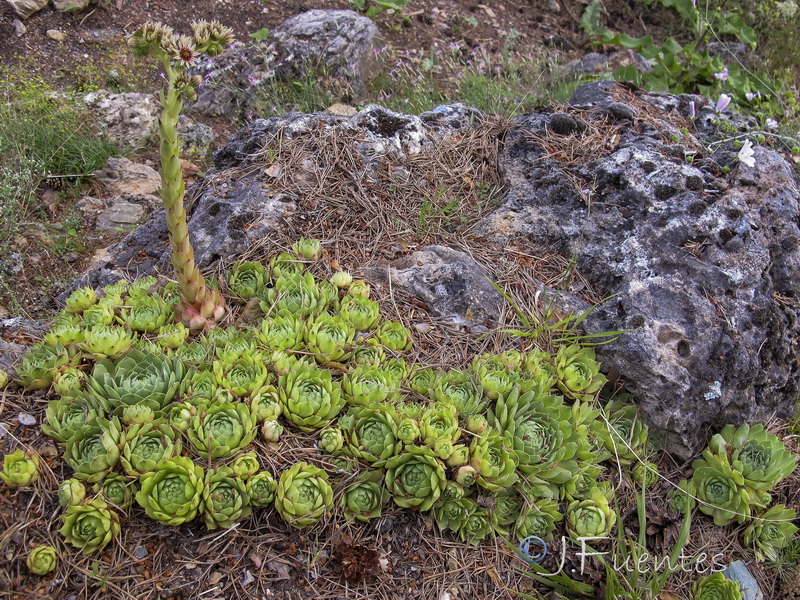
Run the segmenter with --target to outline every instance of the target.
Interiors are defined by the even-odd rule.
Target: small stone
[[[117,201],[97,217],[97,228],[108,231],[116,232],[121,230],[126,231],[132,229],[145,218],[145,210],[141,205],[125,201]]]
[[[8,3],[20,18],[25,19],[47,6],[49,0],[7,0]]]
[[[31,426],[36,424],[36,418],[32,415],[28,413],[24,412],[20,412],[18,416],[18,420],[21,425],[26,426]]]
[[[13,19],[13,23],[15,31],[15,34],[19,37],[23,36],[26,32],[26,28],[22,21],[18,19]]]
[[[255,581],[255,579],[251,572],[247,569],[246,569],[243,575],[241,586],[243,588],[249,585]]]
[[[161,186],[161,178],[157,171],[145,165],[135,163],[125,158],[109,158],[105,166],[101,169],[95,172],[95,179],[107,193],[112,195],[127,194],[156,194]]]
[[[415,322],[414,327],[418,332],[423,333],[427,333],[431,331],[432,327],[429,325],[425,323],[416,323]]]
[[[325,111],[326,112],[333,115],[349,117],[355,115],[358,111],[355,107],[348,105],[340,103],[335,103],[327,108]]]
[[[66,38],[66,34],[60,30],[51,29],[46,32],[47,37],[57,42],[63,42]]]
[[[755,579],[743,561],[739,560],[728,565],[723,571],[723,575],[730,580],[739,582],[743,595],[743,600],[764,600],[764,595]]]
[[[143,559],[149,555],[149,554],[148,550],[143,546],[139,545],[136,547],[135,554],[135,558],[140,560]]]

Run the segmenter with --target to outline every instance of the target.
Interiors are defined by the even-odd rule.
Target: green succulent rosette
[[[53,439],[62,444],[66,443],[68,439],[74,435],[76,431],[97,418],[102,417],[104,413],[94,400],[84,395],[78,393],[70,395],[49,402],[46,411],[46,420],[42,425],[42,431]]]
[[[240,330],[233,328],[224,329],[216,328],[208,335],[208,341],[212,343],[214,348],[214,355],[217,360],[230,363],[237,362],[243,357],[252,355],[256,353],[256,343],[254,330]]]
[[[257,354],[241,356],[234,361],[214,361],[213,369],[218,387],[229,391],[237,398],[246,398],[259,393],[269,384],[270,375],[262,356]]]
[[[675,488],[670,489],[667,496],[669,500],[671,508],[682,513],[689,512],[694,509],[697,503],[695,499],[696,491],[693,484],[686,479],[682,479]]]
[[[593,349],[576,344],[560,348],[554,359],[555,369],[557,378],[556,385],[566,397],[587,402],[592,400],[605,384],[606,378],[599,370],[599,364],[595,359],[595,353]]]
[[[691,596],[692,600],[743,600],[744,596],[741,590],[739,582],[728,579],[720,572],[715,572],[698,579],[691,587]]]
[[[170,359],[162,355],[148,354],[134,350],[116,361],[100,360],[96,363],[91,376],[87,381],[89,388],[100,403],[116,414],[121,414],[127,406],[139,404],[150,407],[153,411],[158,411],[166,407],[172,400],[179,388],[185,372],[183,363],[176,359]]]
[[[27,453],[20,449],[3,457],[3,468],[0,472],[0,479],[4,482],[7,487],[12,488],[27,486],[38,478],[38,471],[40,462],[38,456],[32,453]]]
[[[376,338],[384,347],[393,352],[404,352],[410,350],[412,346],[412,341],[411,332],[399,322],[391,321],[385,321],[377,330],[375,334]],[[352,292],[352,284],[351,286],[351,294]]]
[[[464,444],[457,444],[452,446],[452,450],[446,461],[447,467],[456,468],[468,464],[470,460],[470,452],[469,447]]]
[[[521,379],[520,383],[524,390],[528,390],[532,387],[539,387],[545,394],[555,386],[557,378],[556,370],[551,357],[547,352],[539,350],[534,350],[523,356],[522,366],[522,370],[520,374]]]
[[[321,241],[311,238],[301,238],[292,245],[292,249],[298,257],[308,261],[317,261],[322,251]]]
[[[333,492],[326,472],[305,462],[298,462],[289,469],[281,473],[276,490],[274,504],[278,512],[285,521],[293,527],[300,529],[316,524],[333,506]]]
[[[251,413],[258,422],[269,421],[275,421],[282,413],[282,407],[277,390],[273,385],[267,385],[260,392],[250,397],[250,402],[249,404]]]
[[[355,332],[353,325],[348,321],[338,316],[322,313],[310,319],[305,323],[304,332],[305,349],[312,354],[316,361],[320,363],[333,362],[343,362],[349,357],[350,348],[353,343]]]
[[[469,499],[462,497],[458,498],[443,498],[434,505],[434,516],[436,523],[440,530],[458,532],[468,517],[470,504],[464,501]]]
[[[302,318],[323,313],[331,302],[338,296],[336,288],[329,284],[325,286],[318,286],[311,273],[280,275],[275,281],[273,288],[265,288],[258,294],[260,310],[271,317],[293,315]]]
[[[260,471],[260,465],[257,456],[255,452],[246,452],[238,455],[232,460],[229,466],[232,471],[234,476],[245,481]]]
[[[310,432],[325,427],[339,414],[345,403],[340,383],[333,380],[330,371],[301,366],[279,378],[278,393],[283,409],[283,416],[303,431]]]
[[[348,295],[343,298],[339,305],[340,317],[352,324],[356,331],[367,331],[376,328],[380,322],[381,316],[378,303],[361,296],[354,296]]]
[[[163,415],[163,413],[159,411],[155,411],[147,405],[141,404],[136,404],[125,407],[122,413],[122,422],[126,425],[141,425],[154,422],[156,419],[160,419]]]
[[[297,350],[303,348],[304,336],[303,320],[294,314],[287,314],[282,316],[266,317],[256,331],[256,336],[262,346],[271,351],[278,350]]]
[[[149,276],[130,282],[125,289],[127,292],[130,299],[139,299],[147,296],[151,293],[151,289],[158,284],[158,279],[154,276]]]
[[[248,299],[254,297],[269,282],[269,275],[264,265],[258,262],[242,262],[235,265],[229,272],[227,284],[230,291],[235,295],[243,299]]]
[[[342,387],[347,403],[351,405],[366,405],[396,400],[399,396],[399,389],[395,377],[376,367],[368,366],[360,366],[345,374],[342,380]]]
[[[565,499],[571,502],[577,499],[585,499],[592,488],[597,487],[597,481],[603,468],[594,464],[582,464],[574,474],[570,480],[560,485],[558,489],[560,498]]]
[[[476,545],[494,532],[494,522],[493,514],[486,508],[478,505],[475,501],[470,498],[463,498],[460,502],[465,506],[467,514],[460,526],[458,530],[459,536],[463,542]]]
[[[771,507],[751,520],[743,533],[744,544],[753,548],[757,559],[762,561],[767,560],[775,562],[779,560],[780,550],[791,543],[799,528],[791,522],[798,518],[796,511],[787,508],[782,503]]]
[[[523,393],[521,386],[515,386],[509,394],[498,398],[494,410],[487,414],[489,424],[506,437],[518,460],[518,468],[524,474],[534,476],[558,485],[566,483],[578,469],[576,457],[582,440],[587,438],[587,426],[573,423],[571,409],[564,405],[561,397],[544,394],[541,388],[535,387]]]
[[[169,406],[166,415],[168,423],[178,432],[185,433],[193,423],[196,416],[206,411],[212,400],[202,397],[193,397],[182,402],[176,402]]]
[[[488,419],[484,414],[471,414],[466,420],[464,424],[465,429],[471,433],[478,435],[482,434],[489,428]]]
[[[196,415],[186,433],[192,447],[199,456],[212,459],[229,457],[252,442],[257,432],[257,421],[251,414],[247,405],[241,403],[225,402],[218,402],[212,404]]]
[[[641,461],[636,464],[631,472],[631,479],[636,483],[649,489],[653,487],[659,481],[660,477],[658,465],[650,461]]]
[[[60,506],[66,508],[67,506],[79,504],[86,498],[86,489],[83,483],[77,479],[72,478],[62,482],[59,486],[58,491],[58,497]]]
[[[196,465],[187,457],[178,456],[160,461],[155,471],[144,474],[141,479],[141,487],[135,496],[137,503],[144,508],[149,517],[167,525],[179,525],[194,519],[200,506],[205,485],[205,475],[202,467]]]
[[[418,421],[415,419],[406,417],[400,419],[397,425],[397,437],[404,445],[412,445],[420,438],[420,430]]]
[[[43,337],[43,342],[51,347],[60,344],[66,347],[83,341],[84,337],[84,329],[78,325],[73,325],[69,324],[51,328]]]
[[[494,527],[496,532],[501,535],[509,536],[509,529],[523,512],[525,505],[522,497],[515,487],[511,487],[498,493],[494,498]]]
[[[266,420],[261,424],[260,431],[261,437],[268,442],[277,442],[283,434],[285,430],[283,426],[276,420]]]
[[[277,487],[277,482],[271,473],[267,471],[262,471],[249,478],[246,482],[246,490],[250,498],[250,504],[254,507],[268,507],[274,500]]]
[[[385,466],[385,483],[396,504],[401,507],[425,511],[430,509],[438,500],[445,486],[446,478],[444,466],[431,449],[424,447],[406,446],[403,452],[389,459]]]
[[[75,290],[68,297],[65,302],[66,308],[65,307],[66,312],[73,314],[78,314],[84,311],[84,310],[97,303],[98,299],[96,292],[91,287],[83,287]]]
[[[407,377],[410,372],[411,368],[406,362],[405,360],[399,357],[393,357],[383,362],[381,366],[381,370],[394,380],[393,387],[399,387],[402,381]]]
[[[406,387],[423,396],[435,398],[433,390],[434,386],[438,383],[438,373],[435,369],[428,367],[415,366],[412,369],[405,382]]]
[[[461,436],[461,429],[459,425],[458,413],[453,405],[445,402],[437,402],[431,404],[423,413],[419,422],[420,436],[424,444],[432,448],[436,446],[437,442],[444,440],[454,444]]]
[[[141,424],[135,424],[129,427],[123,432],[121,448],[120,462],[127,475],[134,477],[139,477],[146,473],[153,472],[161,461],[180,455],[182,448],[182,441],[180,435],[168,424],[161,422],[153,422]]]
[[[58,342],[55,346],[43,344],[36,344],[30,347],[27,353],[16,368],[16,382],[25,389],[38,390],[49,388],[57,371],[65,367],[77,365],[81,357]]]
[[[331,284],[338,288],[342,288],[347,287],[352,283],[353,279],[352,275],[346,271],[337,271],[331,276],[329,280]]]
[[[270,261],[269,268],[273,279],[277,279],[281,277],[296,274],[301,274],[304,270],[305,266],[303,262],[297,259],[297,256],[284,252],[273,257]]]
[[[586,500],[575,500],[568,505],[566,513],[566,531],[575,539],[582,537],[608,537],[616,522],[616,513],[611,507],[608,499],[599,488],[592,488]]]
[[[340,418],[339,423],[347,442],[344,450],[348,455],[366,462],[375,468],[385,465],[386,461],[400,451],[402,444],[397,435],[397,414],[390,405],[373,405],[362,407],[352,407],[344,417]]]
[[[120,531],[119,519],[116,513],[103,501],[99,499],[94,499],[82,504],[68,506],[62,518],[62,526],[59,531],[68,543],[77,549],[81,549],[83,554],[88,555],[103,549]]]
[[[83,323],[89,328],[100,325],[109,326],[115,322],[116,311],[115,307],[121,305],[121,299],[107,298],[103,298],[103,304],[98,304],[88,308],[83,312]],[[79,341],[83,341],[83,337]]]
[[[466,464],[457,468],[454,479],[458,484],[464,487],[469,487],[476,483],[479,474],[475,468],[470,465]]]
[[[534,500],[529,498],[518,515],[515,525],[515,535],[519,541],[530,536],[535,536],[551,542],[556,525],[564,517],[559,511],[558,501],[548,498],[541,498]]]
[[[204,368],[209,361],[211,350],[208,344],[196,341],[187,344],[183,344],[170,355],[182,361],[185,367]],[[193,372],[187,369],[187,373]]]
[[[345,489],[341,496],[339,504],[346,519],[351,522],[355,520],[365,522],[381,516],[382,508],[385,504],[387,497],[386,489],[382,485],[383,475],[381,471],[370,471],[364,473]]]
[[[0,370],[0,389],[4,388],[8,385],[10,378],[7,372],[1,369]]]
[[[173,317],[173,310],[161,297],[156,295],[132,299],[127,307],[121,309],[121,320],[129,329],[142,333],[154,333],[170,319]]]
[[[56,371],[53,377],[52,383],[54,391],[61,396],[65,396],[73,392],[77,392],[83,388],[86,381],[86,374],[78,368],[74,367],[67,367]]]
[[[136,334],[119,327],[105,326],[94,326],[90,329],[85,330],[84,339],[77,346],[84,355],[94,360],[114,360],[122,356],[132,348],[136,339]]]
[[[448,480],[445,485],[440,497],[440,500],[457,500],[466,496],[466,489],[454,481]]]
[[[474,383],[470,374],[462,371],[453,370],[445,374],[440,375],[430,390],[433,394],[433,398],[443,405],[451,405],[461,419],[466,419],[473,415],[479,414],[485,411],[488,402],[483,396],[484,390]]]
[[[627,466],[639,460],[647,455],[647,430],[643,422],[638,415],[638,411],[635,405],[627,403],[622,399],[618,399],[608,402],[603,412],[603,416],[592,423],[590,432],[599,451],[598,458],[602,461],[612,457],[619,465]]]
[[[703,458],[693,462],[694,472],[691,481],[699,500],[699,510],[705,514],[713,517],[715,525],[723,526],[733,521],[740,523],[744,522],[752,513],[751,504],[753,499],[745,486],[744,477],[741,472],[732,468],[726,461],[706,450],[703,454]]]
[[[76,430],[72,437],[67,440],[64,458],[68,465],[73,469],[75,478],[90,483],[95,483],[101,480],[114,469],[120,458],[121,431],[120,424],[116,418],[106,419],[98,417],[88,424]]]
[[[322,430],[319,436],[318,447],[325,452],[329,454],[336,454],[344,447],[344,436],[341,427],[329,427]]]
[[[745,487],[758,492],[767,492],[793,472],[797,464],[797,459],[776,435],[766,432],[763,425],[759,424],[752,426],[745,424],[737,428],[733,425],[726,425],[720,433],[713,436],[709,443],[709,451],[724,460],[743,475]]]
[[[219,385],[217,376],[213,371],[207,370],[190,370],[186,377],[182,381],[179,390],[180,396],[187,398],[203,398],[210,401],[216,396]]]
[[[482,487],[492,492],[499,492],[512,486],[518,480],[516,455],[510,445],[506,443],[508,439],[491,428],[482,435],[474,437],[470,445],[470,464],[477,472],[477,483]]]
[[[43,576],[54,570],[58,564],[58,552],[53,546],[47,545],[41,545],[36,547],[31,551],[26,559],[26,566],[31,573],[36,575]]]
[[[519,377],[513,369],[501,356],[493,355],[483,355],[474,359],[472,365],[473,372],[482,389],[485,396],[491,399],[496,399],[501,395],[505,395],[518,383]]]
[[[189,335],[190,331],[186,326],[181,323],[173,323],[171,324],[166,324],[158,328],[157,332],[157,336],[155,340],[161,348],[175,350],[184,345]]]
[[[207,470],[205,484],[202,494],[202,503],[201,507],[203,519],[208,529],[227,528],[251,514],[250,501],[244,481],[236,477],[232,469],[228,467]]]
[[[351,354],[348,363],[350,367],[361,366],[381,367],[385,360],[385,349],[372,338],[355,338],[354,342],[351,348]]]
[[[369,284],[362,280],[355,280],[350,283],[348,290],[348,295],[356,297],[356,296],[360,296],[366,298],[370,298],[371,289]]]
[[[131,506],[138,486],[135,480],[129,479],[119,474],[113,473],[109,473],[102,481],[95,484],[93,490],[101,499],[118,508],[124,510]]]

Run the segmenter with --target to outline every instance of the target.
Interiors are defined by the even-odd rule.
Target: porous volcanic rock
[[[687,458],[703,441],[704,428],[733,423],[764,421],[774,414],[785,417],[793,412],[800,384],[797,285],[800,275],[800,186],[792,166],[773,150],[756,147],[754,168],[738,163],[735,146],[723,143],[712,157],[704,157],[703,144],[722,138],[714,124],[723,118],[744,131],[747,124],[733,115],[716,115],[701,97],[638,93],[608,81],[579,87],[570,103],[584,111],[596,112],[614,125],[616,140],[591,132],[575,110],[575,127],[570,130],[567,119],[542,111],[518,118],[519,129],[509,134],[500,161],[509,190],[505,203],[483,221],[478,231],[486,242],[501,245],[512,242],[531,249],[555,250],[576,260],[576,269],[608,299],[583,322],[590,332],[629,329],[617,342],[597,348],[605,368],[616,367],[637,399],[648,422],[661,433],[667,450]],[[565,136],[598,135],[582,160],[560,162],[552,149],[567,143]],[[699,140],[681,133],[690,102],[697,103]],[[720,163],[733,168],[728,176],[723,175]]]

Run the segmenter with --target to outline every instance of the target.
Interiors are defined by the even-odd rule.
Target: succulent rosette
[[[746,545],[753,547],[757,558],[761,560],[777,561],[779,557],[779,550],[789,545],[799,529],[791,522],[798,518],[796,511],[787,508],[782,503],[771,507],[761,514],[753,518],[744,531],[743,540]]]
[[[448,467],[455,468],[468,464],[470,460],[470,448],[464,444],[457,444],[452,446],[450,455],[446,459],[446,463]]]
[[[360,366],[345,374],[342,380],[342,387],[347,403],[351,405],[365,405],[396,400],[399,396],[399,389],[395,377],[376,367],[368,366]]]
[[[713,436],[709,443],[709,451],[724,460],[743,475],[745,485],[751,490],[762,492],[768,491],[793,472],[797,463],[797,458],[790,452],[776,435],[766,432],[762,424],[752,426],[745,424],[737,428],[733,425],[726,425],[720,433]]]
[[[173,315],[172,309],[159,295],[153,295],[134,299],[130,301],[128,306],[121,309],[120,314],[121,321],[132,330],[143,333],[154,333],[170,319]]]
[[[70,366],[76,366],[81,357],[58,342],[55,346],[43,344],[36,344],[31,346],[16,369],[16,382],[25,389],[37,390],[49,388],[57,371],[63,367]]]
[[[698,579],[691,587],[692,600],[743,600],[744,596],[741,590],[739,582],[727,578],[720,572],[715,572]]]
[[[402,444],[397,435],[397,414],[389,405],[375,405],[362,407],[352,407],[345,417],[340,418],[339,422],[347,441],[346,454],[365,461],[375,467],[383,466],[389,458],[397,454],[400,450]]]
[[[87,555],[103,549],[120,531],[119,519],[116,513],[103,501],[99,499],[94,499],[82,504],[68,506],[62,518],[63,525],[59,530],[67,542]]]
[[[86,496],[86,489],[83,483],[77,479],[72,478],[62,482],[59,486],[58,491],[58,497],[60,506],[65,507],[72,505],[79,504],[83,501]]]
[[[54,570],[58,564],[58,552],[53,546],[47,545],[40,545],[31,550],[26,560],[26,565],[29,571],[36,575],[42,576],[47,574]]]
[[[169,424],[178,432],[185,433],[193,423],[196,416],[204,412],[208,407],[212,400],[201,397],[193,397],[182,402],[177,402],[170,405],[167,411],[167,419]]]
[[[284,433],[284,427],[276,420],[266,420],[261,424],[260,431],[261,437],[268,442],[277,442]]]
[[[130,282],[125,289],[127,292],[130,299],[135,300],[143,298],[147,296],[151,293],[151,289],[158,284],[158,279],[154,276],[148,276],[143,278]]]
[[[515,531],[517,539],[521,540],[527,537],[536,536],[549,542],[553,537],[552,533],[557,523],[564,517],[559,511],[558,501],[548,498],[539,498],[524,505],[516,520]]]
[[[544,392],[551,390],[556,383],[557,378],[556,369],[552,362],[552,357],[546,352],[538,350],[534,350],[523,356],[523,360],[521,376],[521,384],[526,391],[532,386],[537,386]]]
[[[84,310],[97,303],[98,299],[96,292],[91,287],[82,287],[84,288],[79,288],[72,292],[65,302],[66,308],[66,312],[76,314],[83,312]]]
[[[647,488],[651,488],[659,481],[660,477],[657,464],[650,461],[641,461],[636,464],[631,473],[631,479],[636,483]]]
[[[294,274],[302,273],[305,267],[304,263],[291,254],[284,252],[273,257],[270,261],[269,267],[273,279]]]
[[[407,377],[410,372],[411,368],[402,357],[395,357],[384,361],[380,366],[381,370],[394,380],[393,387],[399,387],[402,381]]]
[[[94,360],[106,359],[113,360],[122,356],[132,348],[137,335],[120,327],[102,326],[94,326],[90,329],[85,330],[84,339],[77,346],[84,355]]]
[[[509,535],[509,529],[526,508],[522,497],[518,492],[516,487],[511,487],[498,493],[494,498],[494,522],[495,531],[502,535]]]
[[[400,418],[397,425],[397,431],[396,436],[403,444],[410,445],[415,443],[420,438],[420,432],[419,425],[417,420],[409,417]]]
[[[459,501],[466,509],[466,515],[458,530],[458,534],[462,541],[475,545],[486,538],[494,532],[494,523],[493,514],[486,508],[478,505],[475,501],[470,498],[464,498]]]
[[[453,370],[445,374],[440,375],[431,389],[434,398],[442,404],[452,405],[458,415],[464,420],[473,415],[481,413],[485,410],[487,403],[483,396],[483,389],[474,383],[469,373],[456,370]]]
[[[341,317],[353,325],[356,331],[366,331],[371,330],[378,326],[381,316],[378,303],[361,296],[355,296],[349,295],[344,297],[340,303],[339,309]]]
[[[309,261],[317,261],[322,251],[322,247],[319,240],[311,238],[300,238],[292,245],[292,249],[297,256]]]
[[[50,346],[55,346],[59,343],[65,347],[81,342],[84,338],[84,329],[78,325],[67,324],[57,327],[52,327],[49,332],[43,336],[44,343]]]
[[[217,383],[220,388],[231,391],[235,398],[249,397],[262,391],[269,383],[270,374],[261,355],[257,353],[253,355],[245,355],[238,358],[234,361],[214,361],[213,368]]]
[[[518,376],[511,366],[501,356],[493,355],[484,355],[473,359],[472,369],[485,395],[491,399],[497,399],[498,396],[507,394],[519,380]]]
[[[256,331],[256,335],[260,343],[269,350],[297,350],[302,348],[304,339],[304,331],[303,322],[298,316],[291,314],[287,314],[282,316],[266,317]]]
[[[8,373],[0,368],[0,389],[1,389],[5,388],[8,384],[10,379]]]
[[[151,423],[163,416],[163,413],[159,411],[155,411],[147,405],[141,403],[132,405],[126,406],[122,413],[122,422],[126,425],[142,425],[146,423]]]
[[[264,288],[259,295],[259,305],[263,313],[273,317],[280,316],[295,315],[300,318],[323,313],[327,307],[337,296],[336,288],[330,286],[332,293],[326,288],[319,287],[311,273],[282,275],[275,280],[273,288]]]
[[[182,323],[173,323],[171,324],[166,324],[158,328],[157,333],[156,341],[159,346],[166,349],[171,349],[175,350],[184,345],[189,336],[190,330]]]
[[[250,477],[246,482],[246,491],[250,499],[251,506],[256,507],[268,507],[274,500],[277,487],[277,482],[271,473],[267,471],[261,471]]]
[[[329,280],[331,284],[338,288],[342,288],[347,287],[352,283],[353,279],[352,275],[346,271],[337,271],[331,276]]]
[[[38,478],[39,457],[32,453],[27,453],[20,449],[3,457],[3,468],[0,472],[0,478],[9,488],[15,488],[29,485]]]
[[[93,490],[99,497],[115,507],[124,510],[128,508],[133,502],[134,496],[138,487],[136,481],[115,473],[109,473],[102,481],[95,484]]]
[[[616,513],[611,507],[605,494],[599,488],[592,488],[586,500],[575,500],[568,505],[566,513],[566,528],[568,533],[575,538],[584,537],[608,537],[616,522]]]
[[[478,473],[477,482],[483,488],[493,492],[498,492],[510,487],[517,481],[518,477],[516,470],[517,464],[516,456],[513,450],[500,433],[490,429],[479,436],[475,436],[470,445],[470,464]]]
[[[439,498],[445,486],[446,479],[444,466],[431,449],[424,447],[406,446],[403,452],[389,459],[385,466],[385,483],[396,504],[401,507],[425,511],[430,509]]]
[[[182,448],[182,441],[176,430],[169,425],[162,422],[151,422],[153,423],[135,424],[129,427],[123,432],[122,439],[120,461],[124,470],[129,476],[138,477],[146,473],[153,472],[161,461],[180,455]]]
[[[76,391],[82,389],[86,380],[86,374],[78,368],[74,367],[66,367],[55,372],[52,382],[53,388],[55,392],[62,396],[68,395],[74,390]]]
[[[324,429],[320,432],[318,444],[320,449],[329,454],[335,454],[339,452],[344,445],[344,436],[340,427],[329,427]]]
[[[448,498],[442,497],[433,507],[435,520],[438,527],[443,531],[451,531],[458,532],[468,517],[471,504],[464,500],[470,500],[462,496],[458,498]]]
[[[582,464],[572,476],[570,480],[560,485],[558,490],[560,498],[569,500],[570,502],[579,499],[585,499],[592,488],[597,487],[597,481],[602,468],[594,464]],[[539,489],[540,495],[548,496],[548,493],[542,493]]]
[[[420,436],[424,444],[432,448],[441,440],[445,440],[452,443],[457,441],[461,435],[461,430],[456,409],[453,405],[445,402],[437,402],[431,404],[423,413],[420,420]]]
[[[208,339],[214,346],[214,355],[217,360],[232,363],[237,361],[244,356],[249,356],[256,353],[256,349],[255,330],[240,330],[233,328],[224,329],[216,328],[209,334]]]
[[[202,467],[196,465],[187,457],[178,456],[160,462],[155,470],[142,476],[140,489],[135,496],[136,500],[145,510],[149,517],[167,525],[179,525],[194,519],[200,506],[205,485],[205,475]]]
[[[325,427],[338,415],[345,403],[340,383],[333,380],[330,372],[312,367],[300,367],[279,378],[278,392],[283,408],[283,416],[303,431],[310,432]]]
[[[702,459],[694,461],[693,466],[694,472],[691,480],[700,501],[699,506],[700,511],[713,517],[715,525],[724,526],[734,520],[739,523],[744,522],[751,514],[751,503],[753,499],[745,487],[744,478],[741,472],[733,468],[724,460],[706,450]]]
[[[184,373],[183,363],[176,359],[170,359],[163,355],[147,354],[134,350],[116,361],[100,360],[95,364],[92,376],[86,381],[97,400],[116,413],[121,414],[127,405],[142,404],[151,408],[155,411],[160,410],[169,404],[180,386]]]
[[[360,296],[366,298],[370,298],[371,289],[369,284],[362,280],[355,280],[350,283],[348,290],[348,295],[356,297],[356,296]]]
[[[115,321],[116,312],[115,307],[121,305],[121,299],[116,299],[108,297],[103,299],[102,304],[98,303],[97,305],[87,308],[83,313],[83,323],[90,328],[98,325],[111,326]]]
[[[576,344],[560,348],[554,359],[557,378],[556,385],[567,397],[577,400],[591,401],[604,385],[606,381],[605,376],[599,372],[599,364],[595,359],[595,353],[593,349]]]
[[[179,390],[181,396],[189,398],[204,398],[210,401],[216,396],[219,385],[217,377],[213,371],[198,370],[192,371],[190,370],[186,377],[182,381]]]
[[[73,469],[75,478],[90,483],[101,481],[105,476],[113,470],[119,460],[120,454],[119,446],[121,441],[121,434],[120,425],[116,418],[110,420],[98,417],[90,423],[76,430],[72,437],[67,440],[64,458],[68,465]]]
[[[647,453],[647,430],[641,418],[639,418],[637,407],[621,398],[609,402],[604,409],[604,418],[596,419],[591,425],[591,434],[595,439],[600,452],[598,458],[604,460],[610,457],[623,467],[631,464]]]
[[[478,435],[482,434],[489,428],[488,419],[485,414],[471,414],[465,421],[464,425],[465,429],[471,433]]]
[[[385,321],[378,329],[375,335],[377,340],[387,349],[394,352],[404,352],[410,350],[412,345],[412,341],[411,332],[399,322],[391,321]]]
[[[317,362],[323,363],[328,362],[343,362],[349,357],[350,349],[354,339],[355,331],[351,323],[338,316],[334,316],[324,313],[307,320],[304,329],[304,336],[307,351],[311,353]]]
[[[298,462],[289,469],[281,473],[276,490],[274,504],[278,512],[288,524],[298,529],[304,528],[316,524],[333,506],[333,492],[326,472],[305,462]]]
[[[467,488],[477,482],[478,473],[475,468],[468,464],[458,467],[454,476],[454,480],[460,485]]]
[[[269,275],[263,264],[256,262],[242,262],[235,265],[230,271],[228,277],[228,287],[231,292],[242,299],[248,299],[256,296],[269,280]]]
[[[229,466],[232,471],[234,476],[239,478],[245,481],[260,471],[260,465],[257,456],[255,452],[246,452],[238,455],[232,460]]]
[[[203,519],[208,529],[227,528],[251,514],[250,502],[244,481],[235,476],[233,469],[226,467],[207,470],[205,484],[202,494],[202,503],[201,507]]]
[[[412,369],[405,382],[405,385],[420,395],[433,398],[434,397],[432,389],[438,381],[438,373],[434,368],[417,366]]]
[[[255,394],[250,397],[249,405],[251,413],[256,420],[260,423],[264,421],[272,421],[277,420],[282,413],[282,407],[276,387],[267,384],[259,393]]]
[[[104,413],[94,400],[82,394],[77,393],[73,395],[64,396],[57,400],[49,401],[46,411],[46,421],[42,425],[42,431],[58,442],[64,444],[78,430],[98,417],[102,417]]]
[[[193,448],[198,455],[212,459],[229,457],[252,442],[257,432],[257,424],[247,405],[241,403],[225,402],[218,401],[208,406],[206,410],[201,412],[196,415],[186,433]]]
[[[183,344],[171,354],[175,358],[177,358],[183,362],[186,367],[204,367],[209,360],[210,348],[208,344],[195,341],[187,344]]]
[[[364,473],[346,488],[340,499],[339,504],[343,511],[345,518],[349,521],[357,520],[365,522],[381,516],[382,508],[386,501],[387,493],[382,484],[383,476],[382,471],[370,471]]]
[[[696,505],[695,495],[696,491],[693,484],[685,479],[679,482],[677,486],[671,489],[668,493],[668,498],[672,509],[682,512],[692,511]]]
[[[487,414],[490,425],[507,437],[517,457],[519,470],[524,474],[533,475],[558,485],[566,483],[578,469],[576,458],[580,441],[587,436],[586,425],[577,425],[572,422],[570,408],[564,405],[560,397],[545,395],[539,386],[523,393],[520,386],[515,386],[507,396],[500,396],[493,411]]]

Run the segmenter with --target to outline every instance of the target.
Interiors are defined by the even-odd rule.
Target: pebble
[[[144,547],[140,545],[139,544],[136,548],[135,553],[135,558],[140,560],[143,559],[149,555],[149,554],[148,550]]]
[[[66,33],[55,29],[51,29],[46,32],[47,37],[55,41],[59,42],[63,42],[66,38]]]
[[[24,412],[20,412],[18,416],[18,420],[21,425],[26,426],[31,426],[36,424],[36,418],[32,415],[28,413]]]
[[[243,588],[249,585],[255,581],[255,579],[251,572],[247,569],[246,569],[243,575],[243,577],[241,585]]]
[[[16,36],[19,37],[23,36],[27,31],[26,27],[21,20],[17,19],[13,19],[13,24],[15,31]]]

